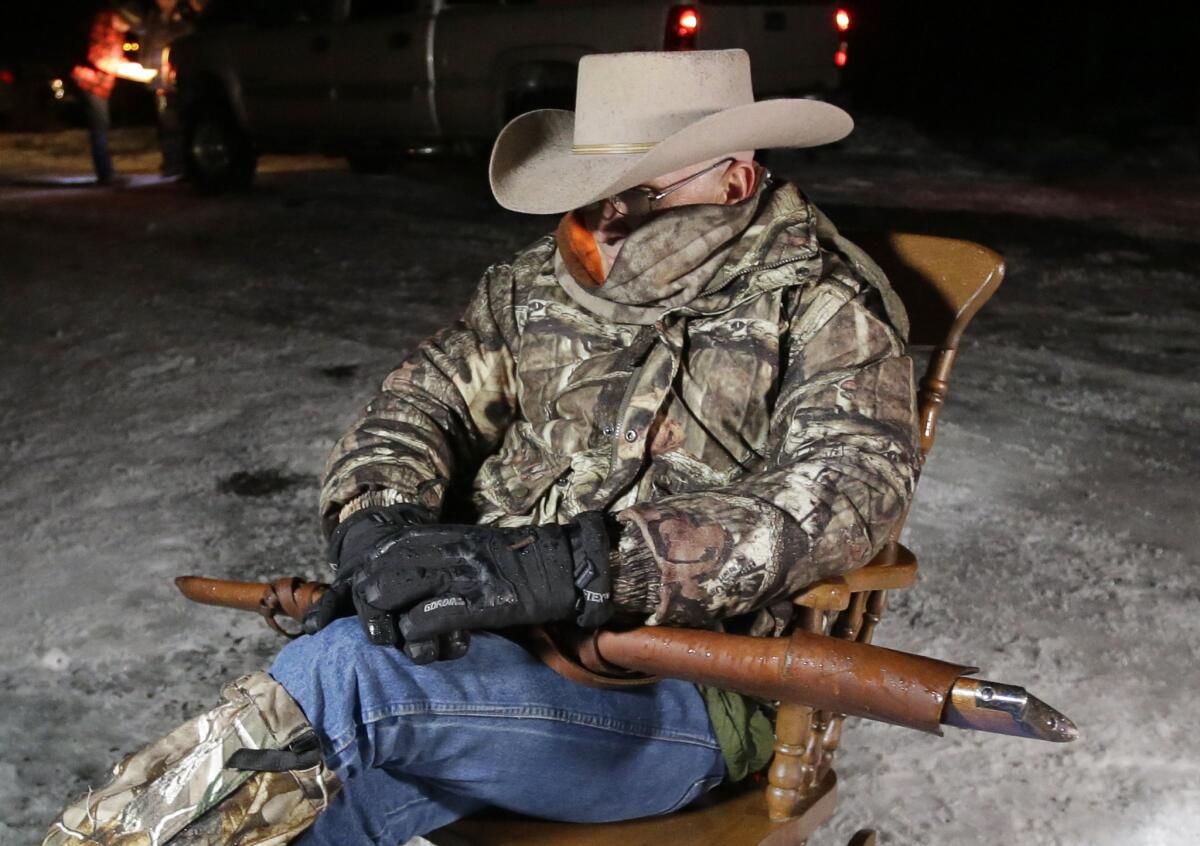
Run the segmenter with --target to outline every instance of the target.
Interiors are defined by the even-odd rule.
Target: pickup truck
[[[668,0],[211,0],[194,32],[170,45],[163,71],[183,126],[186,173],[203,189],[245,186],[252,180],[258,153],[306,150],[346,156],[355,170],[376,170],[398,154],[459,148],[480,149],[515,115],[537,108],[573,108],[577,59],[588,53],[652,50],[744,48],[751,57],[757,96],[826,96],[837,89],[846,59],[850,13],[833,2],[814,0],[675,2]]]

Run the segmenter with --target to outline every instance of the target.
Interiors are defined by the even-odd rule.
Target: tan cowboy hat
[[[832,104],[806,99],[753,100],[749,54],[740,49],[706,51],[640,52],[584,55],[578,63],[576,110],[542,109],[520,115],[507,124],[496,139],[489,163],[490,184],[497,201],[509,210],[537,214],[556,214],[582,207],[675,170],[731,152],[778,147],[809,147],[838,141],[850,133],[854,123],[847,113]]]

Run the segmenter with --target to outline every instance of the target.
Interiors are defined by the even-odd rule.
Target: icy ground
[[[87,171],[79,133],[41,138],[0,136],[0,574],[0,843],[33,844],[66,798],[99,781],[115,759],[213,702],[220,682],[264,665],[281,643],[252,616],[186,605],[170,581],[184,572],[248,579],[321,574],[315,512],[318,475],[328,447],[411,344],[454,317],[483,269],[551,228],[554,220],[508,214],[492,203],[478,161],[411,162],[387,177],[358,177],[323,159],[270,160],[255,193],[211,200],[170,184],[97,191],[49,178]],[[886,844],[988,843],[1191,846],[1200,830],[1200,703],[1197,481],[1200,470],[1200,178],[1180,172],[1192,151],[1121,158],[1068,139],[1038,149],[938,142],[903,124],[865,121],[851,141],[821,155],[776,157],[771,166],[799,181],[842,228],[883,226],[974,238],[1006,254],[1009,279],[966,336],[937,443],[920,486],[906,541],[922,559],[918,587],[895,594],[878,642],[982,667],[985,677],[1022,684],[1075,719],[1083,739],[1060,746],[949,730],[943,739],[856,720],[848,727],[838,765],[843,804],[815,845],[842,843],[862,824],[878,826]],[[144,132],[118,135],[119,165],[148,173],[155,162]]]

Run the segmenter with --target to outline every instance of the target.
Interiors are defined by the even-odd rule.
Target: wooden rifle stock
[[[752,637],[676,627],[642,627],[624,631],[577,632],[568,648],[541,629],[521,632],[518,637],[556,671],[574,680],[602,686],[622,686],[652,682],[655,677],[669,677],[733,691],[766,700],[798,703],[826,711],[877,720],[941,735],[941,725],[1056,741],[1074,740],[1078,732],[1070,720],[1020,687],[965,677],[977,669],[860,642],[797,630],[787,637]],[[258,611],[272,628],[292,638],[300,632],[284,630],[276,619],[281,613],[299,622],[329,585],[287,577],[270,583],[250,583],[186,576],[174,580],[185,597],[200,603]]]

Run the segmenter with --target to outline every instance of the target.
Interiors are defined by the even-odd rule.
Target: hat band
[[[588,144],[584,145],[574,144],[572,148],[572,153],[582,155],[617,154],[638,153],[645,152],[653,148],[657,142],[642,142],[636,143]]]

